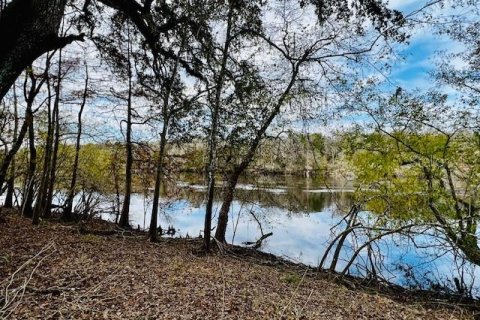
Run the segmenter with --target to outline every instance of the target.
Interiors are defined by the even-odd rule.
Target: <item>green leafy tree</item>
[[[411,98],[397,90],[397,94],[389,99],[383,99],[377,104],[364,104],[362,109],[371,115],[373,132],[352,134],[347,139],[351,151],[350,158],[354,166],[360,188],[356,195],[360,203],[364,204],[366,209],[380,215],[385,215],[386,219],[394,218],[400,223],[430,224],[432,228],[439,230],[453,246],[461,251],[468,260],[480,266],[480,248],[478,242],[477,228],[480,204],[479,190],[480,184],[480,139],[478,123],[472,114],[449,105],[445,96],[434,94],[427,98]]]

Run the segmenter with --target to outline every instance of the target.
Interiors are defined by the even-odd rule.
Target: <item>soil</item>
[[[236,247],[226,247],[207,255],[198,253],[202,239],[175,239],[163,238],[157,243],[147,242],[145,234],[132,231],[119,231],[111,224],[99,220],[83,224],[66,224],[51,220],[44,221],[38,226],[33,226],[30,220],[19,217],[14,210],[8,211],[4,209],[0,215],[6,223],[0,223],[0,318],[17,319],[474,319],[475,313],[473,306],[430,297],[417,298],[412,294],[401,294],[366,288],[353,280],[315,271],[305,266],[292,264],[270,255]]]

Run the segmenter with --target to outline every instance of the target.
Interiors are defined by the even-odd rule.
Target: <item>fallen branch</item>
[[[58,287],[56,286],[43,289],[28,286],[25,291],[28,292],[44,295],[50,295],[57,296],[64,292],[73,291],[74,291],[78,288],[71,287],[73,288],[67,287]]]
[[[252,247],[253,249],[257,249],[261,247],[263,241],[269,237],[273,235],[273,233],[271,232],[268,233],[263,235],[256,241],[254,242],[243,242],[243,244],[249,246],[249,245],[253,245]]]
[[[226,250],[226,244],[223,243],[219,241],[214,237],[212,237],[212,238],[215,242],[218,248],[220,253],[223,255],[225,254]]]
[[[37,253],[36,255],[29,259],[23,264],[2,284],[4,295],[1,300],[3,305],[0,308],[0,318],[8,318],[20,304],[27,289],[27,287],[31,280],[35,272],[44,260],[52,255],[56,250],[54,242],[50,242]],[[11,288],[20,272],[25,269],[37,259],[40,259],[34,265],[31,272],[23,279],[23,283],[17,287]],[[44,254],[52,249],[53,251],[45,255]]]
[[[84,234],[89,234],[99,236],[107,236],[114,235],[118,232],[115,230],[91,230],[86,228],[84,224],[81,224],[79,230],[80,233],[86,235]]]

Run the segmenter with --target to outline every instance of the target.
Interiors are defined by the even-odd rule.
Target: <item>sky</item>
[[[438,89],[438,83],[435,83],[431,73],[436,69],[439,58],[439,52],[446,52],[453,53],[463,50],[463,45],[435,32],[431,26],[415,26],[415,28],[410,30],[411,36],[407,44],[397,45],[394,57],[390,60],[391,68],[386,80],[388,92],[394,92],[396,87],[400,87],[408,92],[425,92],[434,87]],[[389,0],[389,7],[401,11],[405,16],[420,9],[433,0]],[[349,127],[359,118],[353,119],[348,117],[338,121],[331,121],[329,125],[325,126],[321,124],[309,123],[310,127],[306,131],[311,132],[321,132],[325,134],[329,134],[340,127]],[[436,16],[452,14],[452,10],[448,5],[441,9],[437,6],[433,7],[435,17]],[[442,91],[454,96],[455,89],[447,87],[442,87]],[[304,124],[298,126],[292,125],[299,130],[305,131],[305,128],[301,128]],[[152,131],[148,131],[144,136],[151,135]]]
[[[453,51],[461,49],[461,44],[456,43],[444,36],[440,36],[428,28],[415,28],[408,44],[397,46],[396,50],[397,56],[391,60],[391,69],[387,77],[391,87],[387,88],[388,92],[393,92],[397,86],[410,91],[418,90],[425,91],[434,86],[430,72],[436,68],[435,62],[438,51]],[[102,107],[102,105],[111,106],[112,102],[107,99],[97,99],[85,109],[84,117],[86,125],[86,131],[102,140],[123,139],[122,135],[119,130],[125,115],[125,109],[120,102],[113,114],[109,107]],[[432,0],[390,0],[389,4],[391,8],[399,10],[406,15],[424,6],[426,2]],[[88,55],[90,62],[97,61],[100,66],[97,71],[91,66],[90,73],[92,87],[96,87],[95,78],[99,80],[105,77],[113,79],[106,65],[95,57],[96,53],[92,50]],[[327,134],[337,127],[347,127],[352,124],[352,119],[342,119],[340,123],[331,121],[332,125],[326,126],[321,123],[310,123],[307,132],[320,132]],[[154,130],[150,127],[136,126],[135,135],[140,140],[156,139],[160,126]],[[79,82],[71,85],[83,87],[83,72],[78,72],[75,77]],[[71,105],[72,125],[76,120],[75,112],[79,106]],[[78,45],[78,51],[84,51],[79,47],[91,45],[91,43],[87,42]],[[304,131],[301,123],[296,129]],[[68,49],[75,51],[73,45]],[[448,13],[448,9],[444,9],[444,13]],[[116,84],[117,89],[122,85]],[[71,131],[75,130],[74,124]]]
[[[408,90],[427,90],[433,86],[431,73],[435,68],[439,52],[446,52],[455,53],[462,49],[463,45],[437,33],[431,27],[425,26],[415,28],[407,46],[400,47],[398,54],[405,60],[400,59],[394,60],[389,80],[395,85]],[[427,1],[409,0],[391,0],[389,3],[390,7],[399,10],[404,14],[408,14],[423,7]],[[448,14],[451,9],[446,7],[441,10],[437,9],[437,14]]]
[[[440,62],[440,53],[457,53],[464,50],[464,45],[444,35],[438,34],[431,25],[417,25],[409,30],[410,39],[407,43],[394,46],[395,50],[393,55],[388,61],[390,68],[388,73],[376,74],[380,79],[385,81],[381,88],[388,95],[392,94],[400,86],[404,92],[415,93],[424,93],[432,89],[441,89],[441,93],[447,93],[450,101],[454,101],[457,94],[456,89],[436,82],[432,74],[437,69]],[[337,130],[347,129],[357,124],[371,123],[371,117],[361,114],[350,114],[324,125],[314,125],[308,124],[306,129],[304,123],[298,126],[308,132],[319,132],[329,136]],[[406,16],[421,9],[427,4],[436,0],[390,0],[388,6],[393,9],[399,10]],[[436,18],[453,14],[453,9],[447,4],[442,8],[438,6],[431,7],[431,11]],[[451,60],[448,62],[458,67],[462,65],[462,61]],[[415,14],[415,18],[421,18],[421,16]]]

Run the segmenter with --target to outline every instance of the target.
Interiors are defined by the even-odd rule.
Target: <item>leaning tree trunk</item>
[[[233,201],[234,197],[235,190],[239,177],[243,170],[244,169],[237,169],[228,176],[227,183],[223,194],[222,205],[220,209],[219,215],[215,237],[219,242],[225,243],[226,241],[225,237],[226,233],[226,229],[228,224],[228,215],[229,209]]]
[[[208,181],[207,186],[207,199],[204,226],[204,239],[203,246],[205,251],[210,251],[211,225],[215,187],[215,178],[217,162],[217,138],[220,106],[221,102],[221,96],[223,89],[227,68],[228,52],[229,52],[232,39],[231,34],[233,22],[233,6],[231,2],[230,4],[227,21],[227,25],[225,42],[222,51],[222,59],[219,78],[216,84],[215,93],[215,99],[212,114],[212,119],[211,130],[209,140],[209,149],[207,169],[207,177]]]
[[[221,210],[219,214],[215,237],[218,241],[225,242],[225,237],[228,221],[228,214],[230,206],[233,200],[234,192],[239,177],[253,160],[259,146],[267,130],[272,122],[279,113],[282,106],[289,95],[298,75],[300,66],[304,60],[299,60],[293,67],[291,77],[289,83],[275,104],[270,114],[260,128],[256,133],[254,138],[250,144],[248,151],[239,165],[235,167],[224,192],[224,197]]]
[[[70,43],[77,40],[83,40],[83,35],[70,35],[66,37],[59,37],[58,34],[61,22],[64,15],[66,0],[12,0],[0,13],[0,101],[6,94],[12,85],[24,69],[40,56],[49,51],[61,48]]]

